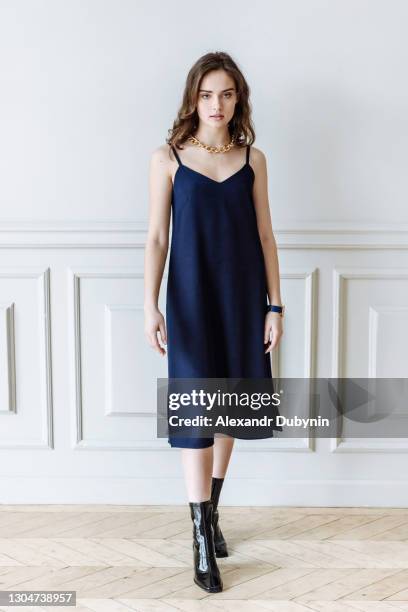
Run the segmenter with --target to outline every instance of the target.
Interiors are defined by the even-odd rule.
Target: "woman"
[[[145,255],[145,331],[149,344],[162,355],[166,354],[163,344],[168,346],[168,378],[271,378],[270,353],[278,344],[283,333],[282,320],[284,309],[281,303],[279,269],[276,244],[272,230],[267,191],[267,172],[265,156],[259,149],[250,146],[256,139],[250,115],[249,87],[240,69],[227,53],[219,52],[205,54],[192,67],[187,78],[182,104],[165,145],[153,152],[150,169],[150,220]],[[208,592],[222,591],[222,581],[215,557],[228,557],[227,547],[218,523],[218,502],[233,447],[234,437],[191,438],[169,437],[170,446],[182,448],[182,459],[193,527],[193,546],[196,584]],[[173,212],[172,237],[167,288],[166,323],[158,307],[158,296],[167,254],[171,211]]]

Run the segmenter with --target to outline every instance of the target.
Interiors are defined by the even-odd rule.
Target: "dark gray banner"
[[[403,438],[408,436],[408,378],[282,378],[278,379],[184,378],[175,379],[159,378],[157,382],[157,437],[205,437],[219,433],[242,439],[262,439],[276,436],[284,438],[299,437]]]

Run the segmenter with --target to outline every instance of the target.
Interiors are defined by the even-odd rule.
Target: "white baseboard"
[[[275,481],[262,479],[230,478],[224,482],[222,505],[229,506],[273,506],[300,507],[365,507],[408,508],[408,487],[405,481],[400,480],[388,481],[360,480],[314,481],[295,480]],[[187,503],[183,478],[154,478],[154,484],[147,478],[94,478],[90,479],[68,478],[0,478],[0,504],[98,504],[121,505],[182,505]]]

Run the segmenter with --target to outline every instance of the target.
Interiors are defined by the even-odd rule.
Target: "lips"
[[[224,117],[224,115],[212,115],[209,117],[214,118],[220,119]]]

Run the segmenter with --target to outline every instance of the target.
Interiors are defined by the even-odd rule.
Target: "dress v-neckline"
[[[253,172],[252,168],[247,161],[244,165],[231,175],[222,181],[218,181],[210,177],[183,164],[179,164],[173,179],[173,188],[180,169],[184,169],[197,175],[217,185],[221,185],[227,182],[238,175],[248,166]]]

